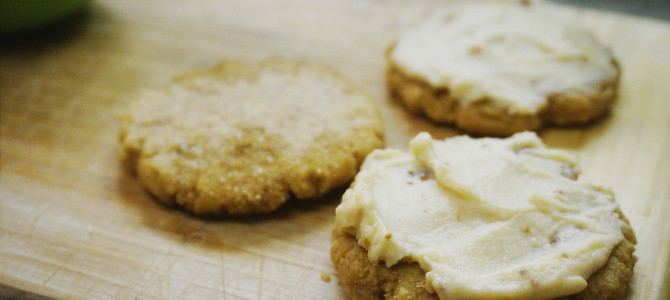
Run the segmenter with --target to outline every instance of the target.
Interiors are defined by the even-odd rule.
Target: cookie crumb
[[[469,54],[474,55],[480,54],[483,50],[481,46],[473,46],[469,48],[468,51]]]
[[[392,238],[392,234],[390,233],[389,233],[385,235],[386,240],[387,239],[391,239]]]
[[[330,274],[323,272],[320,276],[322,281],[329,283],[331,281],[331,277]]]

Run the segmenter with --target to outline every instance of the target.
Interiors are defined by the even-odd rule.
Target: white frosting
[[[390,56],[393,63],[410,75],[424,79],[433,86],[448,87],[453,96],[466,103],[486,98],[504,105],[517,112],[533,113],[540,109],[549,95],[556,93],[568,93],[592,95],[598,94],[601,83],[616,78],[618,71],[612,63],[612,57],[609,51],[597,42],[590,32],[576,24],[574,20],[560,18],[543,5],[536,4],[528,6],[519,5],[517,1],[498,1],[463,6],[447,13],[436,14],[420,25],[400,36]]]
[[[428,284],[443,299],[550,299],[579,292],[586,287],[586,279],[606,262],[614,246],[624,238],[620,230],[624,223],[616,212],[618,207],[610,192],[573,178],[577,173],[574,159],[565,151],[546,149],[534,133],[521,133],[505,139],[457,137],[441,141],[434,140],[425,132],[411,140],[412,154],[391,150],[378,150],[369,155],[355,181],[336,210],[336,227],[349,230],[367,250],[369,259],[392,266],[402,259],[416,261],[426,273]]]

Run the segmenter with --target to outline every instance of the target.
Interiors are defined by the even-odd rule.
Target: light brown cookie
[[[387,61],[386,79],[389,91],[412,112],[423,115],[438,123],[452,124],[467,133],[488,136],[507,136],[517,132],[529,130],[535,131],[550,125],[563,126],[585,124],[606,114],[616,96],[620,73],[620,68],[616,60],[606,48],[598,43],[588,30],[575,24],[574,20],[558,18],[539,4],[522,6],[513,1],[503,1],[462,7],[432,18],[400,36],[389,48],[386,55]]]
[[[291,198],[306,199],[317,197],[352,180],[366,155],[382,145],[382,129],[380,117],[371,97],[326,66],[286,60],[272,59],[258,63],[224,61],[212,67],[185,73],[163,88],[145,92],[123,119],[120,136],[124,164],[150,193],[164,203],[178,205],[198,214],[246,214],[272,211]]]
[[[383,262],[374,263],[369,260],[365,248],[359,245],[355,237],[343,230],[335,230],[332,235],[331,258],[337,271],[343,287],[348,295],[354,300],[386,299],[401,300],[438,300],[438,296],[426,290],[426,278],[425,273],[416,262],[401,262],[389,268],[385,266]],[[631,228],[628,226],[623,229],[625,239],[616,246],[606,264],[589,278],[587,288],[580,293],[555,299],[564,300],[608,300],[621,299],[625,296],[637,258],[633,255],[634,251],[635,236]]]
[[[330,255],[345,290],[352,299],[526,299],[621,299],[625,296],[635,263],[635,234],[610,191],[579,179],[577,161],[566,151],[546,148],[535,134],[526,132],[504,139],[474,139],[464,136],[439,141],[422,132],[410,142],[410,153],[390,149],[374,151],[370,154],[337,208]]]

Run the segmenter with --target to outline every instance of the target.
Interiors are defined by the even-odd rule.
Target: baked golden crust
[[[272,59],[258,63],[224,61],[213,67],[184,73],[163,89],[147,92],[137,101],[123,120],[120,134],[124,164],[150,193],[164,203],[180,205],[198,214],[246,214],[272,211],[290,198],[311,199],[352,180],[366,155],[374,149],[382,146],[382,127],[378,112],[371,97],[325,66],[286,60]]]
[[[437,300],[438,296],[427,291],[425,273],[416,262],[400,262],[388,268],[382,262],[372,263],[368,258],[366,249],[359,245],[355,237],[345,229],[337,229],[333,231],[330,255],[346,293],[354,300],[383,299],[404,300],[408,299]],[[603,267],[587,279],[588,287],[580,293],[559,298],[559,300],[608,300],[621,299],[625,296],[632,274],[636,259],[633,253],[636,240],[634,233],[624,216],[619,212],[620,217],[627,223],[622,229],[624,239],[613,250],[609,259]]]
[[[334,230],[330,255],[343,287],[351,299],[356,300],[386,299],[403,300],[415,299],[420,300],[438,299],[436,295],[429,293],[426,289],[426,283],[425,273],[416,262],[401,262],[389,268],[382,263],[373,263],[368,259],[366,250],[356,242],[355,237],[344,231]]]
[[[448,87],[434,87],[424,80],[406,74],[388,58],[394,46],[391,46],[387,52],[387,60],[386,81],[391,96],[399,100],[411,111],[417,114],[424,115],[433,121],[440,123],[452,124],[467,133],[480,136],[508,136],[514,133],[524,131],[536,131],[545,126],[552,125],[564,126],[586,124],[606,114],[616,97],[620,71],[617,61],[613,58],[611,62],[617,71],[617,77],[599,84],[599,93],[590,95],[564,92],[550,95],[547,100],[537,113],[517,113],[488,99],[483,99],[465,105],[458,99],[451,95]]]

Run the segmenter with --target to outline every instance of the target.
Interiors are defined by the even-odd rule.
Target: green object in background
[[[37,28],[71,15],[84,8],[91,0],[0,0],[0,33],[5,34],[18,32]]]

